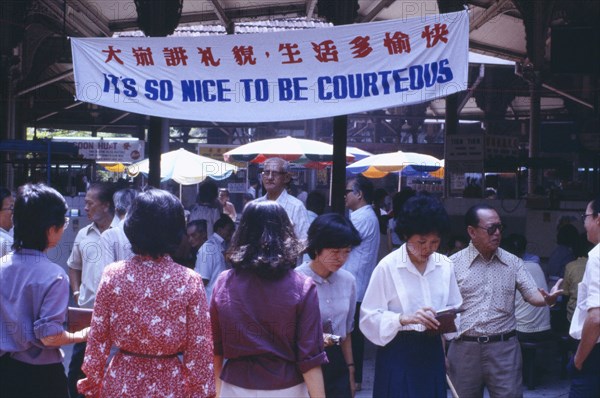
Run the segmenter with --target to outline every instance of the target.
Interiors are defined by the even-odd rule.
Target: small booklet
[[[452,308],[447,308],[436,312],[436,320],[441,323],[436,330],[428,329],[426,332],[433,335],[440,334],[452,333],[457,331],[455,321],[457,313],[462,312],[461,310]]]
[[[68,307],[67,320],[67,332],[76,332],[80,330],[90,326],[93,312],[93,309],[82,308],[74,307]]]

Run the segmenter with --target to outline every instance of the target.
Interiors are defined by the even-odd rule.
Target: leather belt
[[[502,334],[486,336],[471,336],[461,335],[457,340],[472,342],[485,343],[502,341],[506,341],[512,337],[516,336],[516,330],[512,330],[512,331]]]
[[[178,353],[162,355],[152,355],[148,354],[136,353],[128,351],[121,349],[118,350],[124,355],[142,358],[157,358],[161,359],[166,358],[174,358],[176,357],[180,354]]]

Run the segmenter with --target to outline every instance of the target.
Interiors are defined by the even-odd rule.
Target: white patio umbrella
[[[237,166],[214,159],[198,155],[182,149],[161,154],[161,180],[164,181],[171,179],[182,185],[191,185],[200,183],[207,177],[219,180],[225,179],[238,170]],[[128,167],[128,173],[131,175],[136,175],[141,172],[145,174],[149,173],[149,159],[144,160],[133,164]]]
[[[371,178],[380,178],[391,172],[395,172],[402,171],[405,167],[409,166],[418,171],[435,171],[443,167],[443,161],[432,156],[413,152],[407,152],[400,151],[396,152],[372,155],[347,166],[347,170],[355,174],[361,173],[365,176]]]
[[[360,148],[348,146],[346,149],[348,153],[354,155],[355,161],[358,161],[363,159],[369,156],[372,156],[373,154],[364,150],[360,149]]]
[[[257,141],[242,145],[224,154],[224,159],[227,161],[233,160],[254,163],[262,163],[269,158],[278,157],[294,163],[303,165],[304,167],[321,168],[331,163],[333,159],[333,145],[318,141],[313,140],[296,138],[288,136],[284,138],[269,139]],[[346,158],[348,162],[354,160],[354,155],[346,151]]]

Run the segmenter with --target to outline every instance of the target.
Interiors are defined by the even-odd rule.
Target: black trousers
[[[351,390],[349,380],[349,371],[340,346],[339,345],[336,345],[325,348],[329,363],[322,366],[325,388],[326,398],[351,398]]]
[[[11,358],[8,353],[0,357],[0,395],[4,398],[68,398],[67,381],[62,363],[58,363],[45,365],[34,365],[18,361]]]
[[[365,337],[360,330],[359,325],[361,302],[356,302],[356,310],[354,320],[354,328],[351,334],[351,342],[352,348],[353,358],[355,365],[355,383],[362,383],[363,373],[364,347],[365,341]]]

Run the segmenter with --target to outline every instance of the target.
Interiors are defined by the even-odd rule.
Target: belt
[[[162,355],[158,355],[144,354],[131,352],[121,349],[118,351],[124,355],[143,358],[156,358],[160,359],[167,358],[174,358],[176,357],[180,354],[178,353]]]
[[[511,331],[504,334],[500,334],[487,336],[471,336],[461,335],[457,340],[472,342],[485,343],[491,342],[506,341],[512,337],[516,336],[516,329]]]

